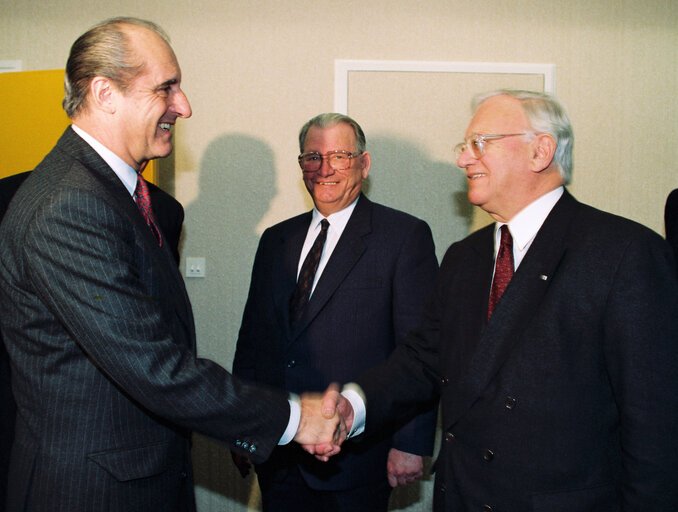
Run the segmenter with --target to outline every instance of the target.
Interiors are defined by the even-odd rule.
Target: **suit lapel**
[[[503,295],[489,322],[477,338],[471,338],[471,347],[477,341],[465,360],[459,366],[462,374],[458,382],[459,389],[450,393],[451,405],[448,410],[453,411],[452,422],[463,415],[484,390],[490,381],[500,370],[511,352],[520,343],[522,331],[539,312],[539,306],[552,281],[567,250],[568,232],[578,204],[566,190],[562,197],[554,207],[539,231],[529,250]],[[482,315],[487,314],[485,303]]]
[[[301,319],[296,326],[292,335],[295,337],[308,326],[329,300],[362,255],[367,247],[363,237],[371,232],[372,203],[362,194],[321,276],[317,283],[307,307]]]
[[[481,338],[486,325],[485,320],[486,316],[494,263],[493,251],[494,245],[494,226],[490,225],[473,235],[471,240],[470,255],[464,262],[464,270],[455,282],[453,293],[449,300],[460,301],[460,307],[461,312],[458,317],[459,343],[455,340],[456,359],[462,363],[456,371],[462,376],[467,368],[467,362],[477,349],[477,340]],[[463,301],[459,297],[459,290],[463,290]]]
[[[273,298],[277,317],[280,324],[286,333],[288,340],[292,337],[289,314],[290,301],[295,288],[299,261],[302,249],[313,213],[308,212],[291,220],[285,231],[281,236],[278,242],[281,246],[273,248],[272,254],[282,254],[282,268],[278,269]]]

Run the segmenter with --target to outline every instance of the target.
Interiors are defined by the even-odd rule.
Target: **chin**
[[[169,147],[165,146],[156,148],[153,152],[154,154],[155,155],[150,158],[153,159],[158,158],[162,158],[166,157],[170,155],[173,149],[173,147],[170,143]]]

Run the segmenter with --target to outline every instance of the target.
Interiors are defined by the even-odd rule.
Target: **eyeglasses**
[[[485,153],[485,145],[487,141],[493,140],[506,137],[516,136],[531,135],[533,132],[522,132],[524,133],[501,134],[486,135],[480,134],[475,134],[455,146],[454,151],[458,158],[467,147],[473,158],[478,159],[482,157]]]
[[[323,159],[327,161],[331,169],[335,171],[342,171],[348,169],[351,165],[351,160],[363,154],[361,152],[351,153],[347,151],[333,151],[322,155],[318,152],[306,152],[298,156],[299,165],[304,172],[317,172],[322,166]]]

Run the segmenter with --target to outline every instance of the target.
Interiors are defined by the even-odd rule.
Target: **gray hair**
[[[128,37],[123,29],[123,25],[134,25],[144,27],[156,33],[169,44],[169,37],[159,26],[152,22],[132,17],[115,17],[99,23],[80,36],[72,45],[66,67],[64,82],[65,93],[62,105],[69,118],[73,118],[85,108],[88,89],[92,79],[98,75],[111,79],[122,91],[126,90],[132,79],[143,70],[143,63],[134,63]]]
[[[354,132],[356,140],[356,152],[363,153],[366,149],[366,140],[363,130],[357,122],[348,116],[340,113],[324,113],[316,116],[309,120],[301,129],[299,135],[299,142],[300,152],[303,153],[305,140],[310,127],[315,126],[321,128],[326,128],[334,126],[340,123],[345,123],[351,126]]]
[[[494,96],[507,95],[519,100],[532,129],[539,133],[546,133],[552,136],[556,143],[556,149],[553,161],[556,165],[565,185],[571,182],[573,168],[573,155],[574,135],[570,119],[564,106],[553,96],[546,93],[531,91],[506,89],[480,94],[474,98],[472,106],[473,112],[486,100]]]

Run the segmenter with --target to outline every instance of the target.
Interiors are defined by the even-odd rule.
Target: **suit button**
[[[236,447],[241,447],[242,445],[242,441],[240,440],[236,440],[235,443]]]
[[[494,456],[494,454],[492,450],[486,449],[483,455],[484,460],[489,461],[493,460]]]
[[[488,505],[483,505],[482,510],[484,512],[492,512],[492,507]]]
[[[449,382],[449,378],[445,377],[442,377],[441,379],[441,383],[443,386],[448,384]]]
[[[444,493],[446,492],[446,487],[444,483],[441,483],[438,488],[439,490],[439,492]]]
[[[186,471],[181,471],[180,473],[180,477],[181,479],[185,479],[189,476],[188,475]]]
[[[296,365],[298,363],[294,360],[289,360],[287,364],[287,367],[290,368],[294,368]]]
[[[455,438],[454,434],[450,432],[446,432],[444,436],[444,438],[446,442],[450,442],[454,440]]]
[[[255,444],[251,444],[249,448],[249,452],[252,453],[254,453],[256,451],[256,447]]]
[[[510,410],[514,409],[514,408],[516,404],[516,399],[512,397],[508,396],[505,400],[505,407]]]
[[[242,443],[242,447],[244,450],[248,450],[250,445],[249,444],[248,442],[244,442]]]

